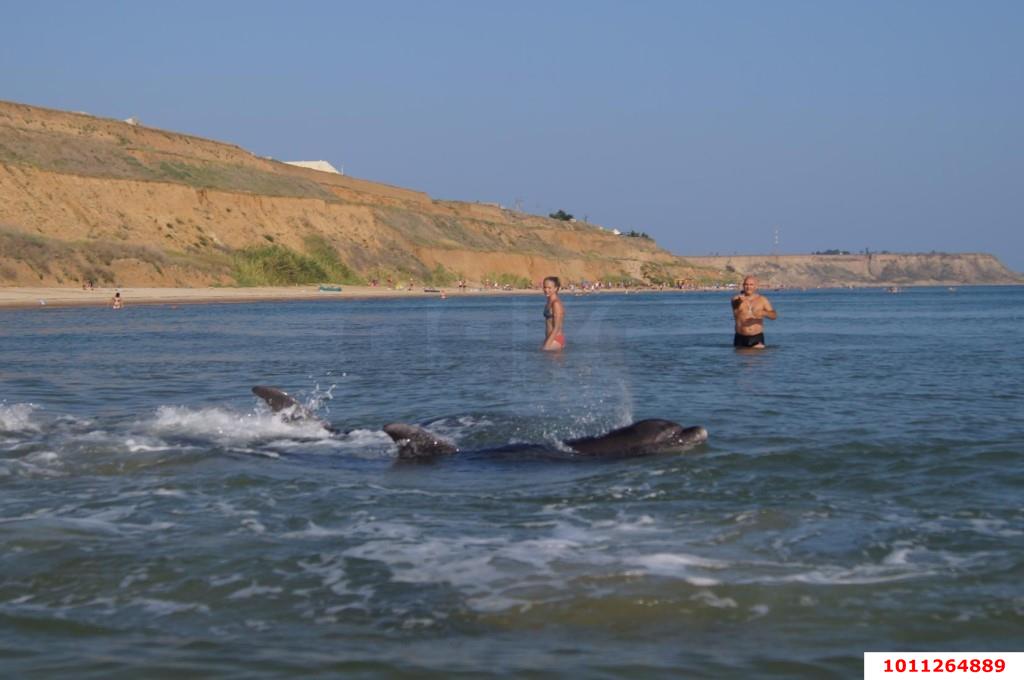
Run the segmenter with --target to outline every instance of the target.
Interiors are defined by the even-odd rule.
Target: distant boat
[[[428,293],[438,293],[442,292],[439,289],[435,288],[425,288],[424,287],[423,292]]]
[[[326,285],[322,284],[318,287],[320,292],[342,292],[342,286],[330,285]]]

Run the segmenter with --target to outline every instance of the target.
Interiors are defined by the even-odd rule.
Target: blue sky
[[[778,227],[781,253],[821,250],[990,251],[1019,272],[1024,266],[1024,2],[916,0],[880,2],[702,2],[483,2],[440,0],[429,2],[36,2],[4,6],[0,32],[0,99],[119,118],[137,116],[144,124],[221,140],[281,159],[326,159],[355,176],[422,190],[437,198],[495,202],[545,214],[559,208],[602,225],[645,231],[677,254],[769,253]]]

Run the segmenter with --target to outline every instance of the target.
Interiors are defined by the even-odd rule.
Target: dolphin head
[[[706,429],[700,426],[684,427],[677,423],[671,421],[656,419],[651,419],[638,422],[634,424],[640,436],[642,447],[654,453],[660,453],[679,452],[701,444],[707,441],[708,433]]]
[[[596,456],[628,457],[680,452],[705,442],[709,435],[703,427],[684,427],[671,421],[656,419],[642,420],[599,436],[566,441],[565,443],[577,452],[585,455]]]
[[[383,427],[384,432],[389,435],[398,447],[398,455],[400,460],[429,460],[440,456],[454,454],[458,449],[450,442],[418,426],[402,423],[390,423]]]

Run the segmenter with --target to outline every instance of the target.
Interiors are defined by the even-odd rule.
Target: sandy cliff
[[[647,239],[619,237],[592,225],[563,222],[479,204],[433,200],[424,193],[298,167],[259,157],[232,145],[95,117],[0,102],[0,284],[40,285],[76,282],[85,278],[128,285],[189,285],[232,284],[240,280],[239,255],[258,251],[259,266],[303,267],[309,257],[319,257],[337,277],[348,272],[352,278],[415,278],[419,283],[463,277],[475,282],[490,278],[537,280],[552,273],[570,280],[688,278],[714,279],[717,273],[696,270]]]

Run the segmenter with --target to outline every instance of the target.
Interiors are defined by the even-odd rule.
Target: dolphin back
[[[564,443],[578,453],[590,456],[607,456],[630,457],[650,455],[679,450],[702,442],[708,438],[703,428],[683,428],[675,422],[659,419],[645,419],[597,436],[568,440]],[[703,439],[699,436],[703,431]]]
[[[389,435],[398,447],[398,456],[400,460],[421,461],[428,461],[441,456],[450,455],[458,451],[457,447],[449,441],[418,426],[404,423],[390,423],[383,427],[384,432]]]

